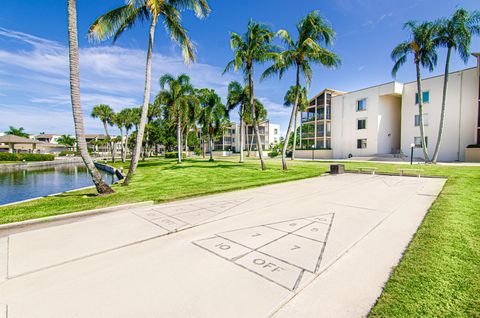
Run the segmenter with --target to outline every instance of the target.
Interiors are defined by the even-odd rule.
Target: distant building
[[[230,127],[226,128],[221,136],[216,139],[214,145],[214,149],[217,150],[239,152],[240,150],[240,125],[237,123],[232,123]],[[259,132],[262,149],[269,149],[272,144],[278,144],[280,141],[280,125],[276,124],[271,124],[268,120],[259,124]],[[245,127],[244,150],[256,150],[257,146],[253,126],[247,126]]]

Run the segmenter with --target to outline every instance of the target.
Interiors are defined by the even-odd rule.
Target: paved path
[[[365,315],[381,292],[381,288],[446,180],[440,179],[347,174],[316,178],[131,210],[120,211],[73,221],[69,223],[3,236],[0,231],[0,317],[230,317],[359,317]]]

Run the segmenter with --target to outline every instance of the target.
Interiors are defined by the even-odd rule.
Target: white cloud
[[[0,28],[0,93],[2,97],[0,107],[2,114],[8,114],[8,123],[4,121],[6,116],[0,122],[0,130],[12,125],[25,127],[25,129],[35,131],[49,131],[49,127],[55,128],[55,132],[73,132],[70,103],[68,68],[68,48],[60,43],[21,32]],[[143,99],[145,59],[146,52],[142,50],[110,46],[98,46],[79,49],[80,65],[82,107],[87,114],[95,104],[105,103],[116,109],[140,105]],[[185,67],[180,54],[173,54],[169,56],[154,53],[152,73],[152,96],[159,90],[158,79],[161,74],[169,72],[173,74],[188,73],[193,84],[198,87],[209,87],[217,90],[221,96],[225,97],[229,81],[240,77],[229,74],[221,76],[223,69],[212,65],[200,63]],[[86,130],[97,131],[102,126],[96,121],[86,120]],[[8,45],[1,45],[4,41]],[[13,107],[6,105],[18,105]]]

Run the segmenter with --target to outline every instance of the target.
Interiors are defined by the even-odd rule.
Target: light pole
[[[315,146],[316,145],[312,145],[312,162],[315,158],[314,154]]]
[[[415,145],[413,142],[410,146],[411,150],[410,157],[410,164],[413,165],[413,153],[415,146]]]

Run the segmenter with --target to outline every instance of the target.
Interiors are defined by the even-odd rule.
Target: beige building
[[[240,125],[236,123],[232,123],[230,127],[226,128],[221,136],[216,139],[214,146],[215,150],[238,152],[240,151]],[[271,124],[268,120],[259,124],[259,131],[262,149],[269,149],[271,145],[278,144],[280,141],[280,126],[277,124]],[[253,126],[245,126],[244,150],[250,149],[253,150],[257,149]]]

